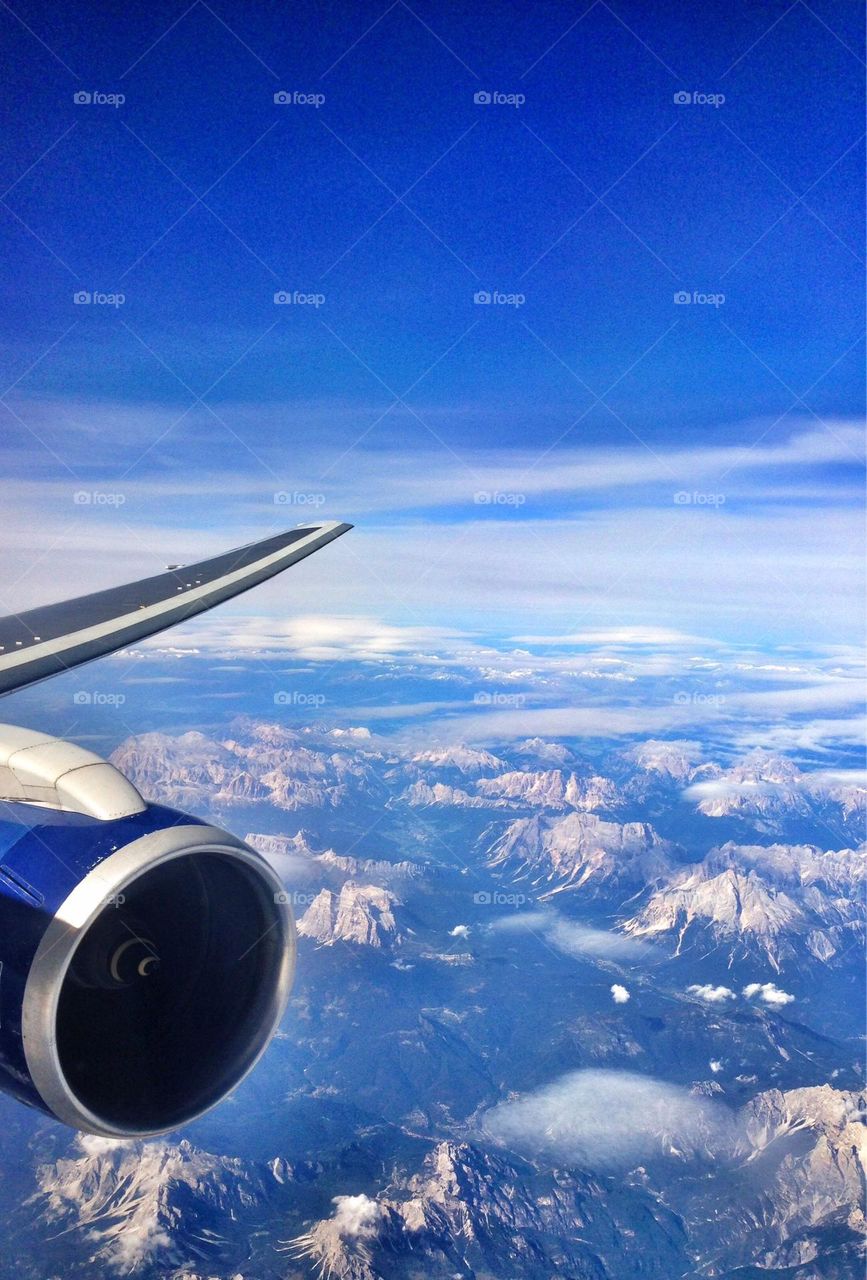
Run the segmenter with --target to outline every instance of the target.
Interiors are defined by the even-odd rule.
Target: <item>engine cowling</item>
[[[144,802],[129,782],[103,761],[90,757],[42,786],[43,798],[6,801],[0,819],[0,1087],[79,1130],[110,1137],[142,1137],[167,1132],[208,1111],[242,1080],[265,1050],[285,1010],[294,975],[296,930],[281,882],[262,857],[235,836],[172,809]],[[32,750],[26,773],[16,751],[3,752],[0,732],[0,794],[11,789],[9,776],[46,783]],[[116,817],[95,816],[81,789],[105,800],[108,776],[72,779],[73,773],[97,764],[114,775]]]

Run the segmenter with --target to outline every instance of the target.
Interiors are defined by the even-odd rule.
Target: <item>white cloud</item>
[[[710,1071],[714,1074],[719,1074],[723,1069],[723,1063],[719,1060],[711,1059],[709,1062]]]
[[[717,642],[704,637],[694,636],[668,627],[652,626],[628,626],[582,630],[562,635],[519,635],[511,638],[514,642],[538,645],[576,646],[647,647],[673,647],[713,645]]]
[[[721,1004],[736,997],[736,993],[729,988],[721,985],[715,986],[711,984],[692,984],[687,989],[689,993],[706,1002],[716,1004]]]
[[[373,617],[339,613],[290,615],[281,617],[254,616],[240,618],[231,614],[216,613],[194,624],[197,642],[210,650],[231,654],[251,652],[261,656],[292,656],[306,661],[383,660],[417,655],[423,659],[444,648],[453,652],[463,640],[463,634],[447,627],[393,624]]]
[[[656,1155],[696,1155],[707,1147],[728,1150],[733,1146],[736,1128],[729,1112],[720,1103],[693,1096],[684,1088],[647,1076],[623,1071],[594,1069],[575,1071],[514,1101],[502,1102],[483,1117],[483,1131],[498,1142],[535,1156],[544,1155],[591,1167],[627,1167]]]
[[[617,1004],[626,1004],[631,998],[630,993],[627,988],[620,984],[614,983],[610,989],[613,1000]]]
[[[752,983],[743,988],[743,995],[748,999],[757,999],[770,1007],[782,1007],[795,1001],[794,996],[780,989],[772,982]]]
[[[467,939],[470,935],[470,931],[469,926],[463,924],[459,924],[449,931],[449,936],[456,938],[460,938]]]
[[[333,1202],[336,1206],[333,1221],[336,1229],[343,1238],[371,1238],[376,1235],[383,1215],[383,1210],[377,1201],[361,1193],[356,1195],[345,1195],[334,1197]]]
[[[509,632],[520,618],[534,617],[541,642],[547,628],[565,638],[597,636],[604,645],[659,649],[749,629],[831,640],[861,627],[860,504],[850,496],[844,503],[820,471],[814,487],[831,499],[814,521],[815,498],[751,502],[737,487],[749,470],[768,473],[767,487],[780,497],[788,470],[851,460],[858,436],[853,423],[835,424],[836,434],[803,430],[782,443],[705,448],[613,449],[559,449],[541,463],[530,450],[492,449],[467,452],[460,462],[442,450],[429,453],[397,448],[356,449],[321,478],[340,448],[314,445],[311,456],[294,456],[292,481],[254,465],[242,472],[177,470],[164,455],[151,471],[136,469],[122,482],[123,507],[75,506],[76,489],[110,490],[124,451],[107,463],[94,447],[101,422],[111,439],[127,443],[130,464],[141,454],[141,440],[156,439],[169,421],[164,407],[76,406],[40,405],[21,412],[47,442],[63,440],[63,454],[81,477],[27,479],[20,473],[33,456],[22,448],[0,451],[7,487],[0,579],[17,584],[7,608],[19,610],[52,599],[59,579],[70,595],[155,572],[169,560],[190,562],[302,519],[350,516],[358,522],[354,533],[292,571],[292,600],[303,600],[305,612],[368,618],[381,610],[426,632],[447,622],[460,628],[490,627],[492,616]],[[273,471],[285,477],[286,456],[275,407],[238,406],[238,422],[267,424],[255,437],[268,464],[268,431],[273,433]],[[727,504],[716,510],[672,502],[677,489],[707,488],[724,471]],[[479,490],[523,493],[528,500],[519,512],[475,505],[472,494]],[[283,580],[257,588],[258,609],[284,616],[288,591]],[[319,492],[323,506],[274,506],[274,492],[280,489]],[[607,504],[581,505],[578,495],[589,490],[611,493]],[[373,637],[373,652],[392,652],[389,635]],[[226,606],[235,618],[246,615],[249,600]],[[221,494],[220,528],[213,523],[214,496]],[[434,507],[448,508],[446,518],[418,514]],[[754,423],[742,433],[750,444],[755,438]],[[188,631],[198,638],[205,623],[197,622]],[[713,591],[707,590],[709,564],[713,564]],[[283,414],[296,421],[298,405]]]
[[[501,917],[492,923],[491,928],[499,932],[514,932],[525,931],[541,935],[547,943],[564,953],[577,957],[627,963],[645,960],[653,954],[651,946],[614,932],[596,928],[566,918],[549,909],[543,911],[521,912]]]
[[[127,1146],[131,1146],[134,1140],[103,1137],[98,1135],[79,1133],[77,1136],[78,1144],[86,1155],[91,1156],[103,1155]]]

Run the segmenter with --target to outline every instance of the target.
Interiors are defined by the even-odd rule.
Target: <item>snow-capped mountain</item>
[[[615,808],[622,802],[613,780],[598,775],[579,779],[574,772],[567,775],[558,769],[541,772],[513,771],[477,781],[476,789],[479,794],[490,799],[516,802],[519,806],[554,810],[571,808],[586,811]]]
[[[409,877],[414,878],[427,874],[429,870],[427,863],[408,861],[390,862],[383,859],[361,858],[338,854],[332,848],[317,852],[312,849],[306,834],[302,831],[293,836],[263,834],[251,832],[245,835],[244,840],[260,852],[291,880],[300,873],[304,880],[309,876],[316,876],[341,883],[348,879],[387,884]]]
[[[718,945],[730,957],[760,955],[778,972],[785,961],[804,956],[826,963],[858,946],[863,938],[865,880],[867,876],[867,851],[846,850],[825,852],[810,846],[741,846],[730,843],[713,851],[698,865],[679,869],[653,893],[639,912],[624,923],[624,930],[633,937],[656,940],[667,939],[677,954]]]
[[[784,823],[813,816],[845,824],[853,823],[853,833],[863,833],[867,801],[867,786],[820,773],[803,772],[790,760],[773,754],[755,753],[714,777],[697,780],[694,773],[685,795],[696,802],[698,812],[713,818],[736,816],[754,820],[758,830],[778,831]]]
[[[308,1257],[333,1280],[383,1280],[423,1275],[443,1280],[459,1277],[506,1275],[517,1278],[557,1275],[613,1280],[639,1271],[650,1280],[664,1280],[683,1271],[682,1229],[675,1216],[641,1188],[614,1195],[592,1176],[572,1171],[542,1172],[525,1162],[484,1150],[470,1143],[446,1141],[432,1149],[418,1171],[399,1174],[383,1196],[337,1196],[332,1216],[312,1224],[295,1242],[298,1255]],[[631,1219],[642,1223],[641,1236],[624,1226]]]
[[[243,741],[233,737],[218,741],[196,731],[173,737],[157,732],[126,740],[112,755],[112,762],[125,773],[146,796],[185,808],[266,802],[280,809],[292,811],[304,808],[336,807],[359,795],[377,794],[382,788],[370,766],[368,753],[352,739],[339,741],[342,750],[330,742],[294,734],[266,724],[254,725]]]
[[[241,1160],[196,1149],[186,1139],[175,1145],[168,1142],[123,1143],[84,1135],[68,1155],[37,1169],[38,1191],[31,1202],[40,1208],[53,1233],[73,1232],[86,1243],[96,1273],[129,1275],[155,1263],[167,1268],[209,1263],[220,1257],[227,1245],[237,1253],[236,1224],[278,1197],[292,1171],[285,1162],[275,1161],[273,1167],[255,1168]]]
[[[8,1115],[0,1204],[8,1211],[9,1259],[0,1258],[0,1280],[130,1273],[138,1280],[407,1280],[481,1277],[684,1280],[861,1280],[862,1023],[864,852],[832,838],[853,799],[832,794],[853,784],[849,770],[811,775],[793,761],[755,755],[721,765],[691,739],[650,740],[595,752],[541,739],[494,747],[381,748],[367,733],[329,726],[289,729],[269,721],[240,721],[210,735],[148,735],[125,742],[114,757],[149,793],[242,830],[279,872],[299,921],[298,975],[287,1018],[259,1068],[227,1103],[178,1136],[140,1145],[76,1139],[15,1107]],[[591,1096],[609,1149],[624,1145],[624,1126],[646,1134],[646,1149],[614,1169],[586,1138],[574,1098],[552,1116],[559,1081],[585,1071],[601,1073],[615,1091]],[[527,1119],[517,1134],[485,1126],[484,1116],[520,1104]],[[624,1102],[626,1077],[645,1081],[651,1101]],[[719,783],[740,788],[738,801],[719,811]],[[577,1145],[554,1152],[551,1143],[565,1128]],[[653,1097],[675,1099],[657,1124]]]
[[[560,818],[535,817],[519,819],[511,823],[487,848],[488,866],[506,869],[520,880],[527,879],[544,893],[559,893],[565,890],[586,892],[621,891],[627,896],[636,889],[649,886],[670,874],[675,864],[673,846],[659,835],[650,824],[637,822],[621,824],[602,820],[595,815],[575,812]]]
[[[504,762],[488,751],[458,743],[445,748],[417,753],[411,757],[411,763],[426,773],[433,771],[455,770],[463,774],[472,776],[487,772],[495,772],[504,768]]]
[[[382,949],[400,940],[395,911],[400,905],[400,900],[390,891],[374,885],[362,885],[348,880],[338,893],[325,888],[319,893],[298,922],[298,935],[314,939],[321,945],[331,946],[338,941]]]

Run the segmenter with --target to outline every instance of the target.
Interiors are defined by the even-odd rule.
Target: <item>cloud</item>
[[[469,926],[463,924],[459,924],[449,931],[449,937],[467,939],[470,934]]]
[[[620,984],[614,983],[610,989],[613,1000],[617,1004],[626,1004],[631,998],[629,990]]]
[[[714,1074],[719,1074],[723,1069],[723,1063],[719,1060],[711,1059],[709,1062],[710,1071]]]
[[[370,616],[337,613],[300,615],[279,617],[256,616],[243,618],[218,612],[195,624],[196,642],[209,650],[228,654],[252,652],[260,656],[290,656],[308,661],[325,662],[359,660],[379,661],[408,656],[427,658],[434,652],[444,648],[453,651],[465,642],[463,633],[444,626],[396,625]]]
[[[736,997],[736,993],[729,988],[721,985],[717,986],[710,984],[692,984],[687,989],[689,993],[706,1002],[716,1004],[722,1004]]]
[[[548,629],[564,642],[595,636],[607,647],[663,651],[721,633],[739,639],[751,631],[824,640],[860,634],[862,585],[859,557],[860,505],[852,495],[842,498],[835,464],[850,461],[857,442],[854,424],[836,424],[836,435],[802,429],[785,442],[755,447],[660,448],[559,448],[542,461],[528,449],[461,450],[465,458],[395,446],[354,450],[322,480],[336,447],[306,429],[299,439],[315,441],[304,455],[293,453],[291,481],[286,475],[285,422],[278,425],[278,406],[238,406],[237,421],[255,435],[266,469],[236,451],[193,473],[162,453],[118,483],[120,463],[141,457],[141,440],[156,440],[172,419],[163,407],[41,405],[20,413],[47,443],[57,443],[77,475],[51,476],[52,456],[34,454],[31,436],[16,449],[0,449],[0,464],[9,480],[0,579],[16,585],[7,609],[17,611],[52,599],[58,579],[70,595],[153,573],[170,560],[191,562],[304,519],[349,516],[357,522],[352,535],[292,571],[292,599],[303,601],[305,613],[369,618],[388,610],[388,626],[403,618],[429,641],[428,628],[489,629],[492,616],[507,635],[532,616],[540,645]],[[675,491],[714,490],[711,479],[728,471],[723,507],[673,503]],[[788,497],[786,473],[810,467],[815,493],[826,495],[821,520],[812,519],[816,496]],[[282,581],[257,588],[257,608],[278,617],[286,613],[286,585]],[[524,494],[521,510],[473,502],[479,491]],[[76,490],[112,494],[120,485],[123,507],[74,503]],[[764,475],[769,496],[752,501],[738,482]],[[274,492],[286,489],[318,502],[275,505]],[[95,445],[101,426],[119,446],[110,460]],[[251,605],[247,599],[226,606],[233,617],[244,617]],[[392,652],[389,635],[377,635],[373,652]],[[299,406],[285,407],[284,420],[298,421]],[[26,479],[35,461],[49,471]],[[187,630],[198,639],[205,624],[197,621]],[[755,423],[742,432],[750,444],[755,438]],[[708,590],[708,565],[713,564],[713,590]],[[220,494],[220,522],[212,513]]]
[[[734,1147],[736,1124],[723,1104],[691,1095],[685,1088],[635,1073],[602,1069],[575,1071],[516,1100],[500,1103],[483,1117],[482,1131],[497,1142],[534,1156],[544,1155],[593,1168],[625,1167],[656,1156],[693,1156],[709,1148],[717,1151]]]
[[[744,987],[742,994],[748,999],[757,999],[770,1007],[782,1007],[793,1002],[796,997],[778,988],[771,982],[764,983],[752,983]]]
[[[654,954],[649,945],[611,931],[595,928],[563,917],[551,910],[530,912],[520,912],[500,918],[492,923],[491,929],[498,932],[514,932],[525,931],[541,935],[548,944],[567,955],[606,961],[633,963],[646,960]]]
[[[134,1140],[128,1139],[103,1137],[98,1135],[79,1133],[77,1137],[79,1146],[87,1156],[97,1156],[106,1154],[132,1144]]]
[[[377,1201],[362,1193],[355,1195],[345,1195],[334,1197],[332,1202],[337,1206],[333,1218],[334,1227],[343,1238],[368,1239],[376,1235],[383,1215],[383,1210]]]
[[[694,636],[668,627],[652,626],[626,626],[628,627],[588,629],[563,635],[519,635],[511,638],[514,642],[537,645],[576,646],[647,647],[674,647],[715,645],[716,641],[704,637]]]

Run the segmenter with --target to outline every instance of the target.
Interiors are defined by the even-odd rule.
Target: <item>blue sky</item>
[[[131,576],[317,515],[354,520],[357,532],[297,572],[290,599],[310,614],[366,616],[408,628],[460,628],[489,635],[570,634],[587,625],[661,626],[755,643],[855,641],[860,633],[863,379],[862,40],[860,7],[846,3],[678,4],[406,5],[183,5],[135,9],[18,3],[0,12],[10,128],[2,148],[2,459],[5,477],[4,603],[8,610]],[[285,612],[287,588],[273,585],[235,607],[241,612]]]

